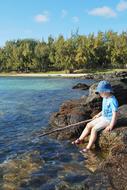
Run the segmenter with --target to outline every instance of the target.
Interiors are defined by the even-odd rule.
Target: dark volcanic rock
[[[105,175],[106,173],[109,178],[112,185],[113,189],[122,190],[126,190],[127,188],[127,124],[126,127],[118,128],[114,129],[111,133],[102,133],[99,139],[99,145],[103,151],[107,148],[108,150],[108,155],[107,159],[102,162],[99,166],[95,174],[99,174],[102,170]],[[127,114],[127,111],[126,112]]]
[[[72,89],[76,89],[87,90],[89,89],[89,86],[87,84],[81,83],[80,83],[76,84],[76,85],[72,87]]]
[[[120,72],[107,73],[99,74],[88,74],[82,78],[87,79],[93,79],[99,81],[99,80],[103,80],[116,81],[117,78],[117,82],[119,79],[119,81],[123,79],[127,79],[127,72],[126,71],[122,71]]]

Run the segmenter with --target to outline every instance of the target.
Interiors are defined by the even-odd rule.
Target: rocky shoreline
[[[102,80],[107,80],[111,82],[114,92],[114,93],[118,100],[120,105],[119,110],[118,121],[115,127],[112,132],[107,133],[101,132],[98,136],[95,146],[96,148],[100,148],[100,150],[104,152],[108,151],[108,155],[104,161],[99,163],[93,174],[89,176],[87,180],[84,178],[84,183],[76,188],[84,190],[87,189],[112,189],[127,190],[127,180],[126,182],[127,176],[127,72],[122,72],[120,73],[116,73],[111,75],[107,75],[89,76],[89,78],[97,81]],[[101,107],[102,100],[99,96],[95,94],[95,90],[98,83],[98,81],[89,88],[89,96],[82,97],[78,100],[72,100],[64,102],[60,107],[59,112],[53,113],[50,119],[51,128],[56,128],[61,127],[84,120],[91,118],[95,114],[100,111]],[[73,138],[77,138],[81,133],[84,127],[85,126],[81,125],[80,126],[64,131],[61,133],[56,133],[52,136],[59,139],[67,139],[71,140]],[[66,184],[62,184],[58,189],[61,190],[65,188],[68,190],[70,189]],[[87,78],[88,80],[88,75]]]

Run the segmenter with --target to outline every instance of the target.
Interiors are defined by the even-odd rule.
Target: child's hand
[[[99,118],[102,114],[102,111],[100,112],[93,117],[93,119]]]
[[[112,126],[108,125],[104,130],[104,132],[110,132],[112,130]]]
[[[92,118],[95,119],[99,117],[101,116],[98,115],[96,115]]]

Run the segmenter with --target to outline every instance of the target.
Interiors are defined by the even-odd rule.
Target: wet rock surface
[[[40,159],[39,151],[36,151],[22,155],[20,158],[17,158],[13,160],[7,160],[9,161],[2,164],[0,164],[0,174],[2,179],[0,182],[0,189],[3,190],[16,190],[20,189],[21,184],[27,180],[33,172],[37,171],[40,167],[40,165],[43,165],[44,163],[45,162]]]

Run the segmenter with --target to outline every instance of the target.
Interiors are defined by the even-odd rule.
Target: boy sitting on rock
[[[72,142],[72,144],[78,144],[82,143],[85,137],[89,135],[90,132],[90,138],[87,146],[80,152],[86,152],[91,149],[91,148],[95,141],[97,137],[97,132],[103,129],[105,130],[103,131],[111,131],[113,128],[115,124],[117,119],[118,103],[118,102],[114,95],[112,95],[113,90],[109,82],[107,81],[100,81],[97,87],[96,92],[98,94],[103,98],[102,105],[102,111],[95,116],[94,116],[92,121],[88,123],[82,133],[78,139]]]

